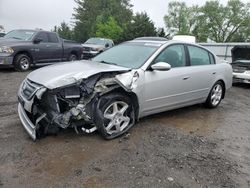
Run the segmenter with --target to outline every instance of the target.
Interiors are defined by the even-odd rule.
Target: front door
[[[189,70],[190,68],[187,64],[187,60],[184,45],[180,44],[175,45],[171,45],[161,52],[159,56],[155,59],[153,63],[164,62],[169,63],[172,68],[168,71],[162,71],[150,70],[150,69],[145,72],[145,101],[142,108],[144,114],[147,115],[163,111],[170,109],[173,109],[185,103],[189,102],[189,92],[192,91],[192,85],[190,81],[191,75]]]
[[[36,61],[39,62],[46,62],[50,60],[51,56],[51,52],[49,47],[49,43],[48,36],[46,32],[40,32],[35,36],[35,40],[36,39],[42,40],[39,43],[35,44],[34,45],[35,56],[34,56]]]
[[[51,61],[61,61],[63,57],[63,49],[62,44],[59,40],[59,38],[58,38],[56,33],[52,33],[52,32],[50,33],[46,33],[48,34],[48,38],[49,42],[48,47],[49,48],[51,53],[50,56]]]

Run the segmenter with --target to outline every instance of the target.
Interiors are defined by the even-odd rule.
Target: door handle
[[[214,75],[217,73],[215,72],[211,73]]]
[[[183,80],[187,80],[191,77],[189,76],[185,77],[184,76]]]
[[[50,45],[46,45],[46,47],[50,47]]]

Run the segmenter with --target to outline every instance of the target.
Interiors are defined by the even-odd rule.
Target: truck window
[[[58,43],[59,41],[57,35],[58,34],[52,33],[46,33],[48,34],[49,42],[52,43]]]
[[[46,33],[45,32],[41,32],[36,35],[36,39],[41,39],[42,41],[40,42],[46,42],[44,43],[48,42],[48,37]]]

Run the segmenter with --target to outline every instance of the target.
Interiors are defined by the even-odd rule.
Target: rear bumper
[[[35,141],[36,139],[36,127],[31,121],[27,115],[22,105],[19,102],[18,107],[18,111],[19,117],[21,121],[23,126],[31,138]]]
[[[236,83],[245,83],[250,84],[250,73],[248,73],[247,71],[243,73],[235,73],[234,71],[233,76],[233,82]]]

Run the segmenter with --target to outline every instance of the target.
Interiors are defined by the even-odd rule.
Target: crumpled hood
[[[36,70],[30,73],[27,77],[30,80],[34,82],[42,85],[49,89],[53,89],[72,84],[76,83],[81,80],[89,77],[96,74],[104,72],[128,71],[131,69],[123,67],[101,63],[90,61],[76,61],[74,62],[67,62],[49,66],[42,68]]]

